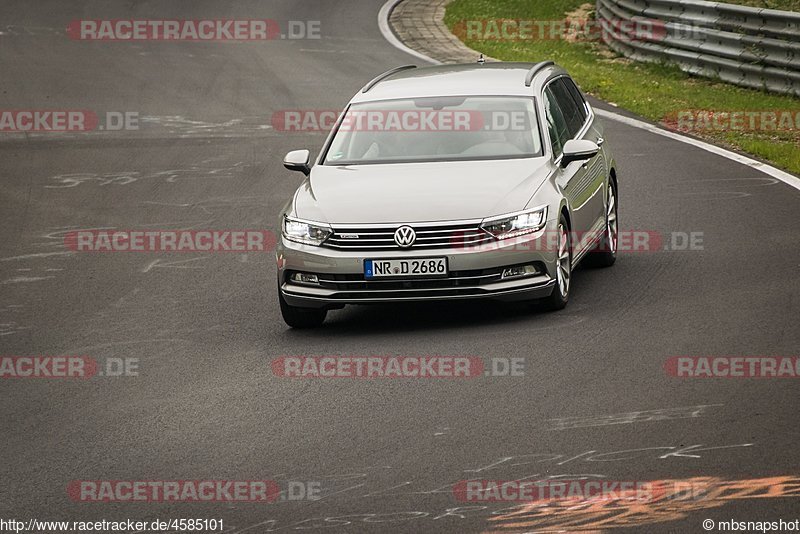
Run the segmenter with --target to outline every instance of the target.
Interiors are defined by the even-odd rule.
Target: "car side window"
[[[558,105],[561,110],[569,132],[568,139],[572,139],[576,137],[582,128],[586,118],[585,109],[576,102],[565,83],[565,78],[560,78],[549,84],[548,89],[550,89]]]
[[[565,85],[568,91],[578,105],[583,123],[588,118],[588,107],[584,98],[574,81],[572,79],[564,77],[560,79]]]
[[[556,98],[551,89],[552,84],[544,90],[544,103],[547,125],[554,159],[560,155],[564,144],[570,137],[567,125],[557,102]]]

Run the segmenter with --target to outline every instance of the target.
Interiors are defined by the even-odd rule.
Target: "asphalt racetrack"
[[[276,232],[280,207],[291,197],[301,177],[280,165],[285,152],[298,148],[321,149],[323,132],[283,132],[269,126],[276,111],[296,109],[339,109],[372,77],[396,65],[422,62],[389,45],[378,29],[379,1],[5,1],[0,6],[0,107],[4,109],[86,109],[137,114],[139,129],[27,134],[0,132],[0,355],[85,355],[103,362],[134,362],[135,372],[84,379],[0,379],[0,518],[83,521],[221,518],[225,532],[467,532],[588,531],[702,532],[702,520],[790,521],[800,517],[797,379],[688,379],[669,376],[664,363],[672,356],[796,355],[800,341],[800,249],[797,228],[800,191],[747,166],[612,120],[606,120],[606,138],[619,160],[620,228],[662,235],[658,250],[621,252],[614,268],[576,270],[569,307],[557,313],[532,311],[522,304],[471,302],[347,308],[332,312],[319,330],[290,330],[279,316],[273,253],[75,253],[65,246],[64,234],[76,229],[132,229],[265,228]],[[535,506],[504,502],[461,503],[452,487],[465,479],[535,480],[546,478],[678,482],[726,490],[668,503],[596,503],[590,506]],[[467,380],[291,379],[275,376],[270,363],[281,356],[333,355],[465,355],[525,362],[521,376],[482,376]],[[266,19],[320,22],[320,38],[241,42],[85,41],[70,39],[65,29],[71,20],[84,19]],[[270,480],[319,490],[314,497],[273,502],[82,502],[67,490],[71,483],[88,480]],[[692,235],[696,246],[681,245]]]

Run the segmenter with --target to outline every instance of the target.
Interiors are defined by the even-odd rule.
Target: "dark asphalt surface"
[[[139,376],[77,380],[0,380],[0,518],[91,519],[222,518],[227,532],[318,531],[345,532],[504,532],[632,529],[645,532],[702,532],[702,519],[791,520],[800,517],[797,380],[689,380],[667,377],[662,364],[673,355],[797,355],[800,344],[800,250],[797,227],[800,192],[752,169],[670,140],[607,120],[606,136],[619,162],[622,229],[703,234],[703,249],[623,253],[613,269],[576,271],[570,305],[561,313],[530,312],[525,306],[487,303],[352,307],[330,313],[325,326],[315,331],[290,331],[279,318],[273,254],[78,254],[63,248],[63,232],[86,228],[274,228],[278,211],[300,182],[279,164],[286,150],[321,147],[322,134],[280,133],[263,127],[281,109],[339,109],[370,78],[393,66],[415,61],[385,42],[376,24],[379,1],[94,1],[80,2],[4,0],[0,6],[0,108],[132,110],[142,118],[140,131],[30,135],[0,133],[0,355],[65,354],[138,359]],[[602,476],[612,480],[707,479],[738,488],[720,496],[665,505],[517,508],[507,503],[462,504],[454,498],[449,486],[465,478],[517,479],[556,476]],[[455,380],[290,380],[273,376],[269,363],[279,355],[438,354],[525,358],[525,376]],[[261,18],[321,21],[322,39],[247,43],[79,42],[66,38],[65,26],[77,18]],[[176,503],[74,503],[65,490],[71,480],[271,479],[321,482],[323,499],[270,504]],[[634,417],[607,417],[649,411]]]

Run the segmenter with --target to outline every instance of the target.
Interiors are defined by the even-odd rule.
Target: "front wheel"
[[[562,214],[559,220],[557,234],[557,253],[555,274],[556,282],[555,286],[551,295],[543,300],[545,307],[550,310],[558,310],[562,309],[567,305],[569,297],[571,274],[572,249],[569,228],[565,218]]]
[[[327,310],[323,308],[305,308],[292,306],[287,303],[281,293],[280,289],[278,289],[279,300],[280,308],[283,319],[287,325],[293,328],[312,328],[320,326],[324,321],[327,314]]]

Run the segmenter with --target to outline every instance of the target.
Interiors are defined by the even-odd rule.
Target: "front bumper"
[[[300,307],[338,307],[345,304],[355,304],[487,298],[510,301],[535,299],[549,296],[555,286],[555,268],[556,256],[552,239],[558,220],[551,220],[541,231],[514,239],[499,241],[477,247],[449,248],[417,250],[347,251],[300,244],[281,238],[276,250],[278,266],[278,283],[282,296],[289,305]],[[447,257],[448,277],[442,278],[388,279],[366,280],[364,276],[364,259],[430,258]],[[522,277],[502,279],[503,270],[509,266],[534,264],[538,272]],[[319,277],[319,284],[298,283],[289,278],[293,272],[313,273]]]

